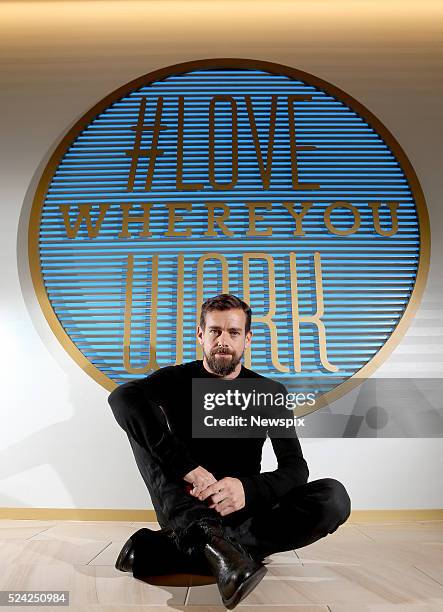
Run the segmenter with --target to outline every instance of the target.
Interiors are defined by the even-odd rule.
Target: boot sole
[[[157,586],[186,587],[193,587],[216,584],[216,578],[212,575],[195,574],[191,573],[177,572],[179,573],[160,575],[146,575],[139,579],[149,584]]]
[[[242,583],[232,596],[228,599],[222,601],[225,607],[230,610],[234,608],[248,595],[252,592],[252,591],[264,577],[268,571],[266,567],[262,566],[257,569],[254,573],[245,580]]]

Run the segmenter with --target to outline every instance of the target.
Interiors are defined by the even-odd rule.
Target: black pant
[[[254,555],[263,558],[271,554],[303,547],[333,532],[346,521],[350,514],[351,506],[350,499],[343,484],[334,479],[326,478],[316,480],[295,488],[271,506],[264,507],[252,513],[246,508],[222,517],[213,509],[208,508],[206,502],[198,500],[185,491],[185,482],[175,481],[167,476],[159,461],[155,460],[149,449],[141,445],[127,432],[137,465],[148,489],[161,527],[184,528],[194,521],[206,517],[219,517],[227,533],[239,542]],[[137,564],[138,574],[143,574],[143,554],[149,555],[149,551],[140,550]],[[124,419],[120,419],[120,425],[124,424]]]

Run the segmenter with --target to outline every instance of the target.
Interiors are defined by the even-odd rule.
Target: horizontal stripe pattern
[[[134,254],[131,362],[134,367],[146,365],[149,355],[153,255],[159,255],[157,357],[160,367],[175,362],[177,271],[177,256],[183,253],[185,264],[183,318],[184,362],[195,358],[196,295],[197,261],[209,251],[224,254],[229,266],[229,291],[243,297],[243,252],[267,253],[273,257],[276,277],[270,279],[266,261],[250,261],[251,305],[255,316],[268,313],[270,283],[275,287],[279,361],[292,370],[287,375],[275,370],[270,359],[270,335],[263,323],[254,325],[252,369],[282,379],[290,389],[296,386],[298,375],[294,373],[289,252],[296,253],[300,315],[309,315],[315,311],[314,252],[321,252],[328,358],[340,369],[336,375],[324,371],[319,361],[317,332],[311,324],[300,324],[302,373],[323,376],[322,390],[329,390],[358,371],[378,352],[396,327],[409,300],[414,284],[419,258],[419,229],[415,203],[402,167],[382,138],[353,110],[329,94],[303,82],[255,70],[199,70],[147,85],[108,106],[79,134],[65,154],[54,175],[43,206],[40,231],[40,264],[48,297],[62,327],[89,361],[118,384],[136,377],[124,370],[122,353],[127,257]],[[238,182],[232,190],[214,190],[208,179],[208,111],[211,98],[216,95],[234,96],[237,107],[238,133]],[[127,189],[135,132],[142,97],[147,97],[144,125],[153,125],[158,96],[163,96],[162,130],[158,145],[163,154],[157,158],[151,191],[145,191],[148,157],[139,158],[133,191]],[[278,95],[273,164],[269,189],[263,189],[244,96],[251,97],[262,153],[266,161],[271,95]],[[229,105],[221,102],[216,105],[215,179],[221,183],[231,180],[231,114]],[[358,232],[346,237],[332,235],[325,226],[324,216],[329,204],[343,200],[358,208],[361,223]],[[68,239],[59,206],[69,203],[73,225],[81,204],[91,204],[93,224],[99,219],[99,204],[109,204],[98,238],[89,239],[84,222],[76,239]],[[312,100],[295,102],[296,144],[316,147],[312,150],[297,150],[299,182],[321,184],[319,189],[294,191],[292,181],[287,95],[312,95]],[[369,202],[399,202],[397,235],[390,237],[376,235]],[[185,96],[184,182],[204,184],[198,192],[176,190],[178,96]],[[150,238],[140,238],[141,224],[129,223],[130,239],[118,239],[122,223],[121,204],[132,203],[131,216],[141,216],[143,203],[151,203]],[[208,227],[206,203],[228,203],[231,212],[225,223],[235,236],[228,238],[217,228],[217,237],[203,236]],[[165,237],[168,226],[167,203],[192,203],[192,211],[176,210],[184,219],[174,225],[178,231],[192,228],[191,238]],[[221,292],[220,262],[210,260],[205,263],[204,297]],[[257,208],[259,232],[272,227],[272,237],[248,237],[248,202],[271,203],[272,209]],[[303,221],[304,236],[294,236],[295,221],[281,203],[289,201],[298,204],[313,202]],[[336,209],[330,219],[340,230],[351,227],[353,220],[348,210]],[[386,206],[380,209],[381,228],[390,229],[390,215]],[[143,132],[141,150],[151,148],[152,131]]]

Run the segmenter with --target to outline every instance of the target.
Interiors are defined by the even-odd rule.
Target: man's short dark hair
[[[202,304],[200,319],[200,326],[203,331],[205,328],[205,323],[206,313],[215,310],[221,311],[233,309],[242,309],[246,316],[245,333],[248,333],[251,327],[251,319],[252,311],[248,304],[236,296],[231,294],[221,294],[208,299]]]

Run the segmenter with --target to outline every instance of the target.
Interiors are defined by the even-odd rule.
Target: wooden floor
[[[340,612],[443,611],[443,521],[375,523],[346,523],[333,534],[307,547],[271,556],[266,577],[240,605],[251,612],[270,609],[301,612]],[[134,531],[144,526],[158,528],[157,524],[123,522],[0,520],[0,590],[69,590],[70,597],[69,611],[119,612],[132,611],[142,606],[145,612],[164,611],[166,607],[178,610],[214,611],[223,609],[216,585],[193,587],[158,587],[149,585],[115,569],[114,562],[123,543]],[[18,606],[14,610],[51,610],[47,607]]]

